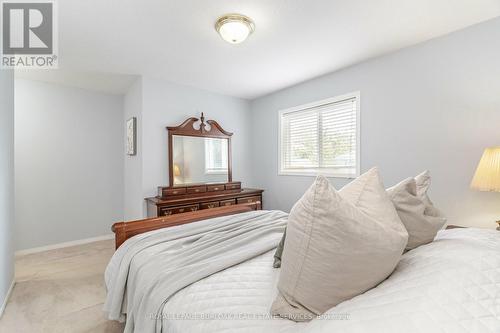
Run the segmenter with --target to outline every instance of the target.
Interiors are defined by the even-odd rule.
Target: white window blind
[[[228,143],[226,139],[217,139],[211,138],[209,139],[205,139],[205,173],[210,174],[222,174],[228,172]]]
[[[358,107],[359,94],[352,94],[308,105],[280,112],[280,174],[302,174],[309,175],[322,174],[340,177],[354,177],[358,175],[359,166]]]

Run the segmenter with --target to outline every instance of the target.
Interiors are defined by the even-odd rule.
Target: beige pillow
[[[280,268],[281,266],[281,259],[283,251],[285,239],[286,239],[286,228],[280,241],[281,242],[279,242],[274,255],[273,267],[276,268]]]
[[[396,266],[407,243],[408,235],[381,183],[377,169],[372,169],[352,182],[339,193],[331,186],[326,178],[320,176],[295,205],[290,212],[278,286],[279,293],[271,308],[272,314],[298,321],[310,320],[316,315],[321,314],[339,303],[362,293],[374,287],[390,275]]]
[[[443,214],[434,205],[430,199],[427,193],[430,187],[431,183],[431,179],[430,172],[427,170],[420,174],[415,177],[415,179],[417,190],[417,195],[419,196],[426,206],[426,214],[431,216],[444,218]]]
[[[409,178],[386,190],[394,205],[401,220],[407,229],[409,236],[408,243],[405,250],[410,250],[424,244],[432,242],[438,232],[446,222],[446,220],[433,205],[427,195],[427,191],[430,185],[430,177],[428,171],[414,178]]]

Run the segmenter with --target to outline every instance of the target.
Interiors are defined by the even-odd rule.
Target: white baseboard
[[[42,252],[57,249],[74,246],[79,245],[105,240],[109,240],[114,238],[114,234],[105,235],[91,238],[72,241],[66,242],[50,245],[39,247],[22,250],[14,252],[16,257],[30,254]]]
[[[4,312],[9,299],[12,292],[15,284],[15,280],[13,280],[9,288],[5,297],[5,299],[1,307],[0,308],[0,318],[1,318]]]

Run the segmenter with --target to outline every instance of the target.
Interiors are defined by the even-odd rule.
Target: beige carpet
[[[28,255],[16,258],[16,283],[4,313],[0,321],[0,332],[30,333],[47,332],[53,333],[64,332],[123,332],[123,324],[106,320],[102,308],[105,297],[105,290],[103,276],[105,268],[114,251],[114,241],[110,240]]]

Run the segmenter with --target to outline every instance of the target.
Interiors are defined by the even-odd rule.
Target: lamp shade
[[[485,149],[483,154],[471,183],[471,188],[476,190],[483,191],[495,191],[500,192],[500,147],[492,147]]]

